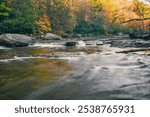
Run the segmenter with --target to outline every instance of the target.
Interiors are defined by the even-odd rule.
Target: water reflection
[[[58,78],[66,73],[71,70],[71,65],[68,64],[67,61],[63,60],[58,60],[46,59],[42,58],[44,59],[30,59],[21,61],[5,62],[0,62],[0,99],[22,99],[31,93],[31,92],[38,91],[38,89],[47,85],[50,85],[56,82]]]
[[[124,54],[119,54],[115,52],[123,49],[116,47],[110,47],[110,45],[106,45],[98,47],[76,48],[60,48],[34,47],[24,48],[2,49],[0,51],[0,99],[150,99],[150,84],[150,60],[148,55],[141,52],[132,53]]]

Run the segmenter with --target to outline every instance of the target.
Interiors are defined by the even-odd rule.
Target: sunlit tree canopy
[[[39,33],[39,32],[43,34],[50,31],[56,33],[60,34],[73,33],[85,33],[89,34],[92,33],[96,34],[101,33],[116,33],[121,31],[125,29],[135,28],[139,28],[147,31],[147,26],[150,24],[149,20],[138,20],[124,24],[121,23],[136,18],[142,18],[142,19],[150,17],[150,0],[21,0],[23,1],[17,0],[0,0],[0,15],[1,19],[0,30],[2,30],[0,33],[11,32],[7,26],[8,25],[13,28],[17,26],[17,25],[25,27],[26,32],[19,29],[14,29],[14,32],[23,33],[29,32],[34,33]]]

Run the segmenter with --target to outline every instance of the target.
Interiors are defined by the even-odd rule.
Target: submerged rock
[[[0,36],[0,44],[1,46],[12,47],[18,47],[29,46],[27,45],[31,44],[35,42],[33,38],[29,36],[18,34],[3,34],[1,35]]]
[[[81,41],[68,41],[68,43],[67,41],[65,45],[68,46],[86,46],[85,42]]]
[[[47,33],[44,37],[44,39],[49,40],[62,40],[62,37],[59,36],[51,33]]]

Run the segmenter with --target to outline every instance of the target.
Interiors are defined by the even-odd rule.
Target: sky
[[[146,3],[148,3],[147,0],[138,0]],[[149,4],[150,4],[150,3],[149,2]]]

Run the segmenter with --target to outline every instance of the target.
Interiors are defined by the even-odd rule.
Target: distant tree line
[[[5,33],[9,33],[32,34],[44,34],[48,32],[57,33],[55,34],[64,35],[74,33],[85,35],[116,34],[123,33],[127,33],[134,30],[150,30],[146,26],[150,24],[149,20],[143,21],[143,20],[127,23],[122,24],[121,22],[123,22],[134,19],[143,18],[150,18],[150,6],[138,0],[133,0],[131,4],[129,0],[108,0],[110,1],[102,0],[0,0],[0,34]],[[118,5],[119,1],[122,5]]]

